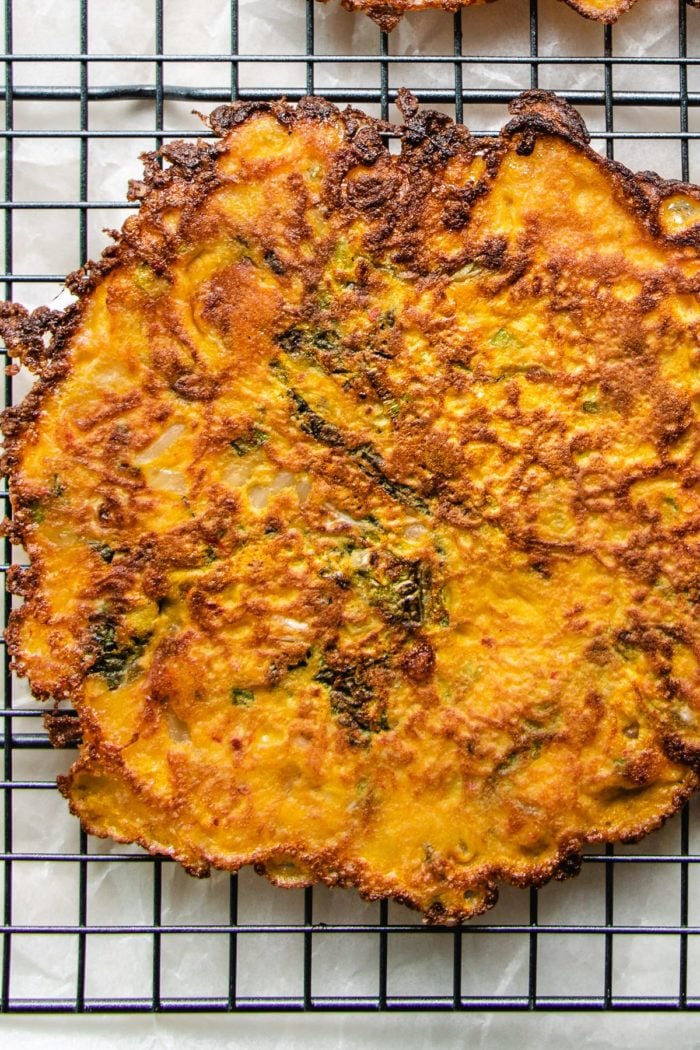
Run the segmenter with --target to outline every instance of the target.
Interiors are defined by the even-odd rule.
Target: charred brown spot
[[[179,396],[189,401],[210,401],[216,398],[219,385],[215,379],[193,373],[188,373],[179,376],[172,384],[173,391]]]
[[[402,656],[401,665],[404,672],[412,681],[423,682],[432,676],[435,666],[435,653],[433,647],[427,639],[422,639],[407,650]]]

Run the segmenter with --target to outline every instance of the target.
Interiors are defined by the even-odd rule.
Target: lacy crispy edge
[[[383,31],[391,31],[399,22],[404,14],[419,10],[439,9],[456,14],[462,8],[496,2],[493,0],[341,0],[342,5],[349,11],[359,11],[365,13],[376,22]],[[613,24],[636,4],[637,0],[609,0],[604,8],[591,0],[562,0],[569,6],[584,17],[607,24]],[[700,8],[700,0],[686,0],[689,6]],[[319,0],[325,4],[329,0]]]

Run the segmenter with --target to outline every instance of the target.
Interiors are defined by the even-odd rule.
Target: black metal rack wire
[[[327,1010],[596,1010],[697,1009],[700,1005],[700,981],[694,981],[700,912],[693,909],[693,880],[700,854],[692,851],[693,805],[661,836],[633,848],[608,848],[585,856],[586,900],[595,902],[594,912],[577,916],[571,893],[554,908],[549,890],[522,892],[484,919],[458,928],[426,928],[386,901],[341,913],[328,907],[327,890],[302,890],[296,919],[240,911],[240,875],[217,884],[227,906],[215,921],[173,921],[163,902],[168,861],[94,842],[76,830],[77,849],[48,849],[41,832],[51,823],[41,804],[56,791],[53,779],[32,772],[51,748],[41,726],[41,710],[21,697],[5,659],[3,705],[0,711],[3,750],[2,949],[0,1004],[3,1012]],[[432,54],[402,54],[388,35],[374,29],[366,53],[331,54],[316,49],[315,20],[331,17],[312,0],[297,0],[305,34],[301,52],[241,53],[241,29],[251,5],[219,0],[228,13],[228,50],[212,53],[165,50],[169,0],[154,0],[150,7],[154,48],[150,53],[91,53],[89,39],[90,0],[62,0],[68,14],[78,15],[75,51],[30,53],[15,48],[14,21],[20,5],[4,0],[4,132],[4,290],[7,298],[23,298],[29,286],[60,284],[64,274],[17,270],[14,232],[21,212],[31,211],[39,227],[49,213],[72,213],[77,227],[77,264],[86,260],[93,215],[127,207],[125,200],[92,200],[89,183],[90,150],[97,142],[127,139],[158,147],[165,139],[201,135],[202,128],[168,126],[165,108],[174,101],[204,106],[239,98],[298,97],[315,91],[320,68],[366,67],[369,87],[322,86],[323,94],[337,103],[372,104],[387,118],[401,82],[411,86],[413,71],[442,67],[450,71],[451,86],[413,88],[421,103],[447,105],[461,122],[469,106],[492,107],[496,127],[517,87],[480,84],[473,69],[486,63],[499,70],[526,70],[526,87],[541,84],[543,69],[584,66],[602,72],[601,85],[562,92],[576,105],[597,108],[603,116],[594,136],[611,157],[624,141],[663,143],[680,153],[678,175],[687,180],[691,172],[692,108],[700,106],[700,91],[690,90],[692,70],[700,58],[688,54],[689,14],[683,1],[663,7],[677,19],[675,54],[629,55],[616,53],[613,27],[599,28],[599,53],[584,56],[543,53],[540,42],[541,18],[537,0],[529,0],[529,33],[522,54],[470,52],[469,11],[453,17],[452,47]],[[32,138],[49,145],[61,139],[77,143],[77,197],[57,200],[19,199],[15,193],[17,149]],[[171,938],[180,936],[207,950],[214,938],[226,948],[221,958],[226,980],[216,993],[173,992],[163,981]],[[91,980],[94,941],[111,936],[148,948],[148,982],[135,991],[95,992]],[[107,921],[94,919],[93,871],[147,871],[149,916],[132,922],[117,913]],[[43,864],[49,889],[69,867],[73,874],[68,920],[45,922],[21,918],[18,895],[27,866]],[[35,937],[44,945],[63,937],[71,994],[17,985],[15,968],[25,939]],[[275,992],[264,973],[256,987],[245,976],[252,959],[245,942],[264,936],[275,960],[275,937],[293,941],[297,982],[294,991]],[[364,938],[369,945],[362,992],[338,975],[334,987],[318,988],[319,967],[326,967],[328,938]],[[153,107],[149,128],[91,128],[97,106],[133,100]],[[630,893],[644,896],[644,880],[627,878],[633,870],[663,872],[658,921],[639,923],[629,905]],[[174,62],[227,67],[227,86],[181,86],[168,76]],[[92,72],[98,61],[102,66],[140,64],[152,70],[152,82],[95,84]],[[652,978],[646,986],[623,980],[615,965],[626,938],[634,941]],[[402,986],[392,969],[398,959],[404,968],[425,954],[439,963],[441,985],[434,991],[418,977]],[[39,71],[67,63],[78,73],[75,84],[26,84],[16,71],[40,62]],[[677,117],[677,128],[659,118],[650,130],[617,130],[619,112],[638,106]],[[519,958],[519,987],[506,987],[496,980],[486,958],[490,951],[498,961]],[[649,90],[615,89],[617,71],[636,66],[650,70]],[[56,127],[49,110],[53,102],[78,103],[77,128]],[[16,804],[29,793],[35,801],[38,846],[26,847],[26,809]],[[43,106],[41,127],[32,129],[16,119],[19,105]],[[247,85],[242,69],[265,68],[266,86]],[[284,82],[289,62],[303,65],[305,82]],[[653,76],[671,70],[678,85],[655,90]],[[573,973],[578,952],[595,978],[587,983]],[[560,965],[552,965],[551,944],[567,941],[568,949]],[[479,987],[472,978],[480,967],[489,975],[490,987]],[[6,404],[17,396],[12,376],[5,376]],[[4,540],[2,572],[16,555]],[[589,962],[591,940],[599,947],[597,968]],[[621,910],[615,888],[622,882],[627,902]],[[5,618],[11,599],[3,596]],[[477,135],[492,129],[471,127]]]

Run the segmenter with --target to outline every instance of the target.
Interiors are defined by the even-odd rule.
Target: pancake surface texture
[[[69,279],[78,300],[63,314],[4,304],[0,326],[12,354],[41,377],[26,400],[3,415],[15,542],[24,543],[32,565],[11,572],[11,588],[26,600],[12,616],[7,638],[16,672],[28,676],[36,697],[58,703],[49,728],[59,745],[78,733],[66,703],[77,709],[82,751],[60,787],[88,831],[174,857],[195,874],[252,863],[282,885],[354,885],[367,897],[393,895],[438,922],[462,919],[493,905],[499,880],[525,886],[576,872],[583,843],[634,839],[662,823],[697,788],[700,757],[700,253],[700,190],[628,171],[594,153],[577,113],[554,96],[533,90],[517,99],[499,139],[475,139],[440,113],[422,113],[404,91],[401,155],[388,153],[385,124],[319,100],[222,106],[209,119],[218,139],[168,145],[130,190],[141,206],[103,257]]]

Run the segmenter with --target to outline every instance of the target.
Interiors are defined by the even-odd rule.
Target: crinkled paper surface
[[[528,1017],[479,1013],[447,1017],[430,1015],[197,1018],[15,1019],[0,1021],[8,1045],[72,1047],[81,1033],[92,1046],[225,1046],[234,1037],[245,1047],[370,1046],[463,1046],[578,1045],[582,1047],[658,1046],[671,1033],[678,1047],[693,1046],[692,1017],[547,1013]],[[107,242],[101,228],[120,226],[128,211],[123,205],[127,178],[139,175],[138,153],[154,144],[138,133],[153,127],[153,101],[100,101],[89,104],[90,128],[121,131],[123,138],[90,140],[88,155],[89,198],[111,204],[88,214],[88,251],[94,257]],[[529,55],[529,4],[524,0],[500,0],[463,13],[464,53],[475,58],[462,68],[465,87],[507,89],[531,87],[529,63],[485,63],[479,55]],[[334,2],[315,6],[315,47],[330,58],[315,67],[315,90],[378,84],[378,62],[336,61],[333,56],[378,55],[379,33],[370,19],[345,12]],[[27,927],[77,922],[78,863],[29,861],[13,864],[12,922]],[[17,210],[13,220],[14,266],[18,272],[59,275],[78,266],[80,246],[77,210]],[[161,993],[167,997],[227,995],[228,938],[217,934],[163,934]],[[13,936],[11,996],[24,998],[74,998],[78,938],[31,933]],[[59,137],[44,141],[29,137],[14,141],[14,200],[73,201],[79,198],[79,140]],[[89,924],[146,926],[153,921],[151,861],[90,864],[87,879]],[[138,933],[87,936],[86,996],[150,996],[153,939]],[[452,55],[452,16],[433,12],[406,17],[390,38],[390,53],[412,60],[389,66],[391,87],[453,88],[455,64],[414,61],[422,55]],[[679,864],[630,863],[615,867],[614,921],[629,927],[679,923]],[[463,994],[524,996],[528,990],[529,936],[515,933],[463,937]],[[538,995],[602,995],[605,943],[603,935],[540,935],[538,945]],[[302,995],[303,937],[280,933],[238,937],[238,995]],[[314,995],[376,995],[379,938],[370,934],[321,934],[314,936]],[[678,986],[679,938],[631,933],[614,937],[613,986],[616,995],[675,995]],[[428,933],[389,937],[389,995],[451,995],[453,935]],[[44,789],[14,792],[12,849],[17,853],[78,851],[80,830],[57,791]],[[241,0],[239,51],[253,56],[305,50],[305,0]],[[229,49],[229,5],[221,0],[165,0],[165,49],[190,55],[219,54]],[[79,49],[78,4],[72,0],[22,0],[14,4],[14,44],[16,51],[73,52]],[[131,0],[116,5],[89,3],[89,50],[106,55],[154,52],[153,4]],[[195,882],[172,864],[163,866],[162,924],[227,923],[229,915],[227,876]],[[614,54],[632,57],[677,55],[678,6],[675,0],[641,0],[614,30]],[[578,879],[546,887],[539,895],[539,921],[597,925],[605,921],[605,865],[590,861]],[[603,30],[556,0],[540,0],[540,55],[593,57],[603,54]],[[239,921],[287,925],[303,921],[303,891],[278,891],[248,870],[240,875]],[[631,167],[680,177],[680,152],[676,141],[621,140],[614,155]],[[314,893],[316,923],[377,923],[379,906],[362,902],[354,893],[319,889]],[[79,128],[79,103],[20,101],[14,107],[15,127],[30,131]],[[539,86],[561,90],[602,90],[604,73],[601,64],[563,62],[540,68]],[[265,61],[241,64],[240,85],[286,90],[306,84],[305,64]],[[617,65],[612,69],[615,90],[677,91],[678,66]],[[228,89],[231,76],[228,64],[189,61],[166,68],[166,84]],[[14,779],[51,780],[72,761],[69,752],[23,749],[14,752]],[[678,129],[678,109],[616,107],[616,131],[672,132]],[[14,85],[76,85],[81,74],[78,63],[16,63]],[[89,85],[153,84],[153,62],[91,63]],[[497,909],[476,923],[526,924],[529,920],[529,894],[506,888]],[[673,854],[680,848],[679,819],[637,846],[618,849],[624,854]],[[67,301],[56,281],[17,285],[13,294],[28,305]],[[463,117],[473,130],[496,129],[505,119],[505,107],[466,105]],[[164,110],[165,131],[196,131],[191,102],[167,101]],[[688,992],[700,996],[700,944],[689,938]],[[689,922],[700,923],[700,885],[691,866]],[[700,12],[688,10],[689,54],[699,54]],[[605,128],[602,106],[581,108],[592,132]],[[691,852],[700,848],[699,806],[691,812]],[[392,904],[389,921],[414,923],[418,917]],[[91,839],[90,852],[138,852]],[[16,683],[15,707],[33,705],[23,683]],[[37,718],[15,720],[16,732],[38,732]],[[700,179],[700,159],[690,143],[691,176]],[[699,71],[689,68],[689,88],[696,91]],[[22,375],[16,385],[16,397],[27,387]]]

